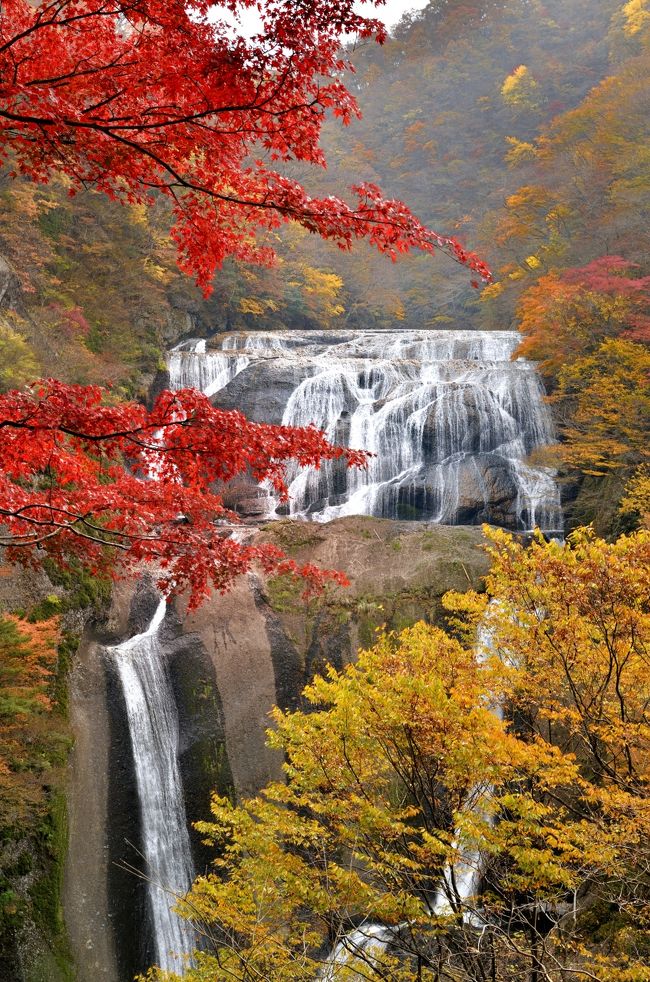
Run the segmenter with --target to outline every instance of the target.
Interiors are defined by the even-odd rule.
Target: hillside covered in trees
[[[620,518],[615,511],[629,481],[633,482],[623,509],[647,513],[647,432],[650,421],[647,394],[647,344],[650,338],[649,139],[650,14],[645,3],[546,0],[448,3],[441,0],[403,22],[383,48],[365,48],[355,53],[357,93],[364,105],[364,118],[343,132],[333,127],[327,132],[331,163],[322,185],[333,186],[371,168],[375,180],[397,196],[407,198],[426,222],[452,231],[487,260],[496,281],[479,293],[468,290],[464,272],[416,255],[387,268],[363,246],[348,257],[310,239],[314,264],[329,265],[343,279],[341,323],[363,326],[467,326],[479,329],[520,329],[524,336],[520,353],[539,360],[564,444],[559,455],[565,478],[581,488],[577,503],[567,507],[570,522],[595,522],[601,531],[630,527],[635,517]]]
[[[407,204],[426,226],[454,237],[493,271],[488,286],[446,255],[398,254],[393,264],[362,241],[348,251],[295,222],[261,229],[257,244],[278,254],[274,264],[226,257],[208,291],[182,272],[169,230],[173,207],[158,187],[149,203],[119,202],[62,172],[32,181],[9,148],[0,172],[0,401],[6,418],[33,398],[24,387],[37,377],[78,385],[111,385],[101,410],[109,421],[139,418],[166,380],[168,350],[179,342],[233,332],[286,330],[289,336],[330,331],[520,331],[519,356],[538,363],[559,440],[521,463],[550,468],[559,475],[568,541],[526,545],[494,531],[487,591],[446,597],[444,616],[422,583],[432,532],[403,548],[403,529],[359,525],[355,550],[379,541],[386,568],[418,561],[418,580],[346,600],[329,585],[318,602],[305,598],[288,575],[298,570],[318,580],[309,552],[328,538],[281,523],[248,553],[213,530],[225,518],[214,477],[279,475],[279,461],[300,456],[280,432],[243,427],[197,393],[184,404],[187,414],[169,423],[190,484],[205,479],[210,494],[193,502],[177,493],[175,463],[147,471],[151,447],[132,453],[130,430],[102,455],[103,430],[74,431],[82,409],[93,422],[99,403],[82,401],[50,425],[79,441],[64,469],[47,457],[44,437],[37,457],[17,439],[4,461],[20,506],[56,486],[64,497],[91,489],[108,516],[90,549],[38,551],[32,567],[18,576],[11,556],[0,565],[0,975],[29,962],[20,982],[68,982],[75,975],[60,902],[66,849],[66,765],[73,739],[67,678],[89,624],[103,628],[112,599],[106,546],[119,541],[112,520],[129,515],[126,537],[144,542],[165,511],[170,550],[141,549],[137,560],[157,556],[169,568],[157,585],[188,581],[207,596],[207,579],[194,576],[200,536],[235,575],[261,559],[266,573],[245,610],[265,621],[280,695],[271,747],[286,757],[286,779],[245,800],[233,783],[223,788],[199,828],[216,856],[216,866],[197,879],[182,910],[206,942],[187,973],[195,982],[336,979],[568,982],[648,982],[649,621],[650,416],[650,0],[432,0],[421,12],[406,15],[381,46],[364,37],[348,53],[357,71],[347,81],[364,115],[342,127],[330,102],[321,140],[328,167],[310,168],[289,153],[276,166],[320,201],[364,180]],[[186,425],[204,415],[201,453],[212,447],[216,470],[197,465]],[[347,948],[339,967],[331,954],[368,924],[380,952]],[[202,710],[222,697],[200,675],[191,694]],[[171,491],[161,508],[145,481],[165,474]],[[303,460],[322,459],[324,443],[310,431]],[[482,856],[480,893],[463,857]],[[476,586],[463,561],[450,555],[447,568]],[[174,576],[173,553],[184,547],[186,579]],[[118,508],[109,486],[117,473],[127,486]],[[365,646],[356,668],[343,665],[357,640]],[[155,407],[146,434],[155,443],[162,423]],[[226,752],[205,769],[228,775]],[[71,515],[67,529],[78,531],[82,510]],[[236,467],[219,445],[225,431]]]

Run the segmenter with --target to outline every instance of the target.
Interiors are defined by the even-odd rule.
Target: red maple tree
[[[261,11],[261,31],[250,40],[232,34],[209,0],[2,0],[0,7],[0,160],[9,159],[15,171],[45,183],[57,172],[67,175],[71,194],[90,186],[123,203],[151,205],[159,194],[172,202],[179,264],[209,293],[214,272],[227,256],[262,263],[273,261],[272,250],[255,235],[291,220],[347,249],[362,236],[393,258],[408,249],[442,250],[486,281],[491,276],[485,265],[456,241],[425,228],[400,201],[386,200],[372,183],[353,187],[354,205],[334,197],[319,200],[276,168],[290,161],[325,165],[318,138],[328,112],[348,123],[359,109],[341,78],[348,61],[340,46],[343,35],[384,40],[386,30],[379,21],[357,15],[352,0],[227,0],[221,6],[231,14],[253,6]],[[162,590],[189,589],[193,605],[213,586],[221,590],[255,561],[270,569],[299,572],[316,583],[326,575],[310,567],[299,569],[271,546],[250,547],[226,537],[218,522],[229,517],[212,485],[248,470],[259,480],[269,478],[283,495],[282,467],[290,458],[306,466],[344,455],[351,466],[363,464],[363,455],[333,447],[313,428],[297,430],[249,423],[241,415],[217,411],[199,392],[162,393],[150,413],[138,404],[109,405],[99,389],[73,387],[49,380],[30,390],[0,396],[0,518],[7,532],[0,543],[34,559],[37,546],[61,558],[70,552],[95,566],[105,561],[107,545],[124,556],[126,569],[143,560],[156,560]]]
[[[348,465],[364,465],[364,453],[332,446],[315,427],[293,428],[248,422],[241,413],[218,410],[196,389],[161,393],[150,411],[136,403],[105,404],[105,392],[97,387],[72,386],[50,380],[24,392],[13,391],[0,397],[0,520],[4,527],[0,542],[9,548],[11,557],[36,562],[46,553],[65,564],[72,555],[96,569],[112,566],[114,552],[121,554],[120,570],[127,574],[143,561],[153,561],[159,572],[159,586],[164,592],[188,590],[190,607],[196,606],[211,588],[226,589],[234,578],[258,562],[268,572],[300,574],[316,587],[329,578],[344,584],[343,574],[295,564],[272,544],[252,546],[232,539],[230,524],[238,518],[224,507],[220,494],[211,489],[215,482],[227,482],[240,473],[250,473],[257,481],[269,480],[282,499],[286,494],[282,468],[290,458],[303,466],[318,465],[322,459],[345,458]]]
[[[11,151],[19,171],[44,182],[56,171],[67,174],[72,192],[89,185],[120,201],[150,204],[156,191],[172,200],[180,264],[209,293],[213,274],[227,256],[266,263],[273,258],[269,247],[256,241],[254,232],[292,220],[348,249],[354,239],[365,237],[390,256],[414,247],[430,251],[440,248],[487,280],[490,274],[483,263],[454,240],[424,227],[400,201],[384,199],[376,185],[354,186],[355,205],[334,197],[313,199],[299,183],[274,169],[275,162],[325,163],[318,137],[328,111],[347,123],[359,110],[340,77],[348,62],[339,49],[344,34],[383,41],[386,32],[381,22],[355,14],[353,0],[229,0],[221,5],[235,15],[242,8],[261,7],[262,27],[253,39],[238,38],[216,14],[211,0],[3,0],[0,9],[0,158]]]

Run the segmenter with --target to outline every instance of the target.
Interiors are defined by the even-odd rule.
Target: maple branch
[[[151,203],[145,194],[153,187],[176,202],[174,233],[181,267],[194,274],[205,294],[210,293],[212,276],[227,256],[264,261],[268,252],[256,248],[254,230],[291,219],[348,249],[355,238],[368,237],[376,247],[392,256],[415,247],[430,252],[439,249],[489,282],[488,268],[453,240],[425,228],[401,204],[358,189],[359,206],[349,206],[338,198],[312,199],[299,184],[247,161],[260,145],[277,159],[325,164],[318,138],[329,107],[346,122],[358,113],[357,102],[341,81],[340,36],[346,30],[382,40],[386,33],[379,22],[356,14],[352,0],[310,0],[290,16],[288,3],[273,2],[264,32],[249,41],[228,39],[219,24],[209,24],[203,0],[191,17],[183,0],[137,0],[134,4],[93,0],[50,4],[37,0],[6,0],[18,26],[0,49],[13,83],[3,88],[0,109],[0,142],[14,143],[20,170],[44,182],[58,166],[79,187],[96,187],[117,200]],[[213,220],[206,203],[211,201],[221,206]],[[30,36],[39,31],[38,44]]]
[[[106,3],[103,8],[93,10],[73,15],[67,18],[57,19],[56,16],[47,21],[41,21],[41,11],[37,15],[37,19],[31,27],[10,38],[6,43],[0,46],[0,54],[9,49],[35,32],[50,27],[66,27],[76,22],[97,17],[115,17],[117,12],[115,9],[104,9],[110,4]],[[124,16],[132,10],[137,9],[137,2],[119,9],[120,15]],[[69,5],[70,0],[63,0],[58,9],[62,10]]]

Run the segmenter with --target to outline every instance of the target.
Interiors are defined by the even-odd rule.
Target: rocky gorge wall
[[[107,582],[62,572],[46,562],[41,567],[29,568],[7,562],[0,564],[0,615],[2,619],[2,684],[10,687],[3,699],[0,769],[0,980],[10,982],[72,982],[75,975],[62,909],[62,884],[67,851],[67,763],[73,736],[70,726],[67,675],[85,625],[91,616],[100,616],[107,593]],[[42,653],[49,674],[42,690],[48,701],[24,704],[19,712],[11,712],[12,656],[12,634],[6,628],[16,629],[25,640],[45,626],[52,641]],[[21,659],[27,654],[24,650],[18,652]]]
[[[180,731],[179,761],[189,822],[207,817],[210,790],[248,795],[281,773],[281,760],[264,745],[271,706],[295,707],[305,682],[328,662],[339,666],[352,659],[359,645],[371,643],[378,625],[398,629],[423,618],[433,622],[441,617],[441,596],[448,590],[478,585],[488,566],[480,529],[397,522],[365,517],[347,517],[323,525],[284,520],[249,532],[254,539],[275,542],[296,559],[345,570],[352,582],[348,589],[337,588],[305,604],[300,598],[301,589],[286,578],[244,577],[227,596],[214,594],[199,610],[188,615],[179,601],[169,611],[161,636],[178,710]],[[157,603],[155,592],[145,583],[118,585],[106,624],[87,629],[70,681],[71,721],[75,737],[69,780],[69,846],[64,889],[65,914],[79,982],[125,982],[150,963],[144,883],[131,868],[141,869],[141,833],[128,733],[121,698],[106,647],[143,629]],[[192,844],[197,871],[203,869],[210,859],[195,837]]]

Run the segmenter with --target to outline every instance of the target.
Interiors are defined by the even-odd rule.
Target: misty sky
[[[387,0],[384,6],[375,8],[371,3],[359,2],[355,5],[359,11],[367,16],[374,16],[384,21],[389,28],[395,25],[404,13],[411,10],[422,10],[427,4],[429,0]],[[255,12],[248,11],[241,14],[241,23],[244,34],[249,35],[254,33],[260,23]]]
[[[374,16],[384,21],[389,28],[396,24],[404,13],[408,11],[423,9],[430,0],[387,0],[386,4],[382,7],[374,8],[371,4],[363,3],[357,3],[356,7],[368,16]]]

